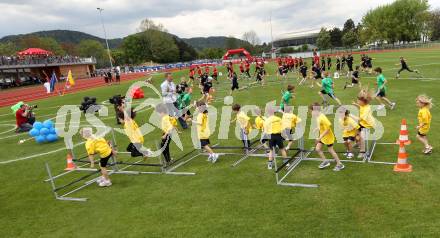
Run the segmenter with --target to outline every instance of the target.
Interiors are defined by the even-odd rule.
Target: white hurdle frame
[[[319,158],[307,157],[315,151],[313,146],[312,150],[306,151],[304,150],[300,152],[300,154],[287,169],[287,171],[285,175],[279,179],[280,175],[276,172],[275,174],[276,178],[276,181],[278,185],[294,187],[317,188],[320,185],[316,184],[289,183],[284,181],[288,175],[292,173],[302,161],[316,161],[320,162],[323,160]],[[395,165],[395,163],[378,161],[374,161],[372,160],[376,146],[376,145],[382,143],[377,143],[376,139],[370,140],[372,141],[370,144],[369,134],[370,132],[368,128],[366,128],[363,133],[365,134],[365,155],[363,160],[350,160],[346,159],[340,161],[344,162],[355,163],[367,163],[389,165]],[[302,137],[298,140],[299,148],[304,148],[304,138]],[[275,171],[277,171],[277,166],[275,162]],[[334,161],[333,159],[329,159],[326,161]],[[389,143],[383,143],[386,144],[391,144]]]
[[[83,168],[89,164],[85,163],[84,165],[78,166],[74,169],[63,172],[54,176],[48,162],[45,162],[45,168],[48,175],[48,178],[43,181],[45,182],[49,182],[51,186],[52,192],[56,200],[71,201],[75,201],[84,202],[88,200],[88,198],[68,197],[68,196],[89,186],[97,181],[100,176],[100,169],[87,168]],[[138,164],[142,164],[143,158],[133,163],[126,164],[126,166],[122,168],[118,168],[118,163],[116,159],[116,156],[112,156],[111,159],[110,166],[114,169],[108,170],[109,176],[113,174],[127,174],[131,175],[150,174],[155,174],[192,176],[197,174],[193,172],[175,172],[174,170],[193,159],[201,154],[200,152],[194,156],[190,159],[168,169],[165,165],[161,156],[160,160],[161,162],[160,171],[147,171],[125,170]],[[89,176],[88,175],[84,176],[78,180],[56,188],[55,180],[73,172],[90,172]],[[59,190],[62,190],[75,184],[80,182],[90,176],[90,177],[96,174],[98,176],[92,179],[85,181],[84,184],[67,192],[63,194],[59,194]],[[117,148],[116,142],[116,138],[114,134],[114,130],[115,129],[111,128],[112,137],[112,141],[114,148]],[[73,149],[70,150],[72,157],[75,162],[86,162],[77,160]],[[182,159],[187,156],[192,154],[196,150],[192,150],[180,158]],[[129,154],[129,152],[118,152],[118,154]]]

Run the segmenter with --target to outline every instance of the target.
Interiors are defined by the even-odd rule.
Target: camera
[[[93,110],[90,112],[95,113],[100,110],[100,106],[96,104],[96,98],[94,97],[87,97],[87,96],[83,98],[83,102],[81,103],[80,110],[84,112],[85,113],[87,113],[89,108],[92,107]]]
[[[37,106],[39,105],[31,105],[33,106],[28,106],[28,110],[32,110],[39,107]]]
[[[115,95],[109,99],[109,102],[114,105],[117,106],[119,106],[124,102],[125,96],[117,95]]]

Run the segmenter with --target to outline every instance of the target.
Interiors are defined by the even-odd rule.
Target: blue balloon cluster
[[[51,120],[47,120],[43,122],[44,123],[36,121],[33,125],[33,129],[29,130],[29,135],[34,138],[37,143],[54,142],[58,140],[58,137],[56,129],[54,128],[54,124]]]

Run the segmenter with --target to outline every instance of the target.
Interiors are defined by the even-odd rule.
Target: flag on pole
[[[75,84],[75,82],[71,72],[71,69],[70,71],[69,69],[67,78],[70,86],[74,86]]]
[[[55,85],[58,80],[57,79],[55,72],[53,72],[53,73],[50,80],[50,92],[54,92],[55,90]]]

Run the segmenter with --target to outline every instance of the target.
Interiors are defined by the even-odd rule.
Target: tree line
[[[429,11],[429,5],[427,0],[396,0],[395,2],[380,6],[367,12],[359,23],[356,25],[352,19],[348,19],[345,23],[342,30],[336,27],[332,29],[322,28],[318,36],[317,42],[317,46],[322,49],[327,49],[337,47],[343,47],[352,48],[352,47],[378,43],[379,44],[386,43],[390,44],[401,43],[424,40],[440,40],[440,9]]]

